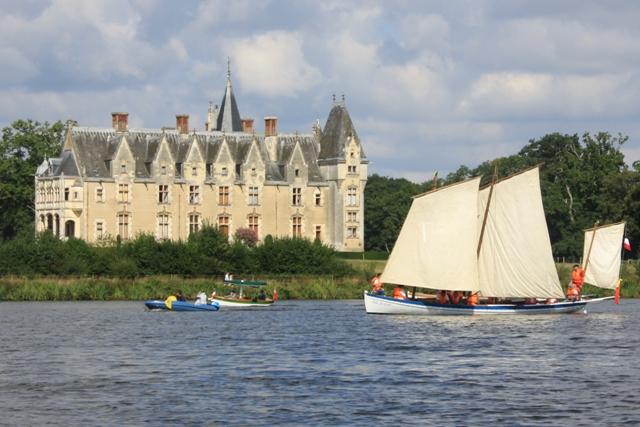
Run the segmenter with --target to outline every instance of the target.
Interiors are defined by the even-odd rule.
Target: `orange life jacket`
[[[577,287],[572,286],[567,289],[567,298],[572,299],[578,297],[579,293]]]
[[[471,294],[467,299],[467,305],[475,306],[476,305],[479,303],[479,297],[477,293],[473,293],[475,294]]]
[[[395,287],[393,291],[393,298],[400,299],[406,299],[406,295],[403,289],[399,287]]]
[[[582,268],[578,268],[577,270],[572,271],[572,283],[576,285],[580,288],[583,285],[585,272]]]

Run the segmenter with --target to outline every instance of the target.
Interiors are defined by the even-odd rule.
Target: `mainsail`
[[[488,211],[488,215],[478,262],[479,284],[482,296],[493,297],[525,297],[562,298],[563,294],[553,258],[543,207],[539,182],[539,171],[537,167],[505,179],[495,184]],[[480,191],[478,211],[480,216],[477,226],[480,230],[490,188],[485,188]]]
[[[477,253],[478,231],[477,225],[478,193],[480,177],[441,188],[425,194],[414,199],[381,278],[385,283],[402,284],[424,288],[469,291],[478,291]]]
[[[585,282],[602,288],[615,289],[619,276],[621,261],[620,253],[624,235],[625,223],[620,223],[612,224],[585,230],[583,256],[585,263]]]

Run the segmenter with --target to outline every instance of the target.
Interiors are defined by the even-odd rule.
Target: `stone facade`
[[[265,134],[255,134],[252,119],[240,119],[229,74],[221,108],[210,106],[204,131],[189,130],[188,115],[176,115],[176,129],[129,129],[127,113],[112,113],[112,128],[73,127],[68,131],[60,157],[46,160],[38,169],[35,179],[37,232],[49,229],[61,237],[74,237],[96,242],[106,238],[128,239],[139,233],[151,233],[159,239],[185,240],[189,234],[206,223],[218,226],[221,231],[231,237],[238,228],[252,228],[261,240],[266,236],[297,236],[319,240],[341,251],[361,251],[364,247],[364,218],[363,193],[367,178],[367,160],[344,103],[334,102],[323,130],[316,125],[311,134],[278,134],[276,117],[265,117]]]

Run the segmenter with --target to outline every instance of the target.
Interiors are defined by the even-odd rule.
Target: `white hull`
[[[397,299],[385,296],[372,295],[365,291],[364,296],[365,307],[367,313],[376,314],[430,315],[510,315],[561,314],[581,312],[586,313],[586,306],[588,302],[596,302],[614,298],[608,297],[591,300],[584,300],[573,302],[568,301],[551,304],[521,305],[513,304],[503,304],[468,306],[460,305],[443,305],[429,302]]]
[[[273,302],[265,302],[259,303],[248,300],[245,302],[235,301],[215,298],[210,301],[217,302],[221,307],[236,308],[248,308],[265,307],[269,307],[273,305]]]

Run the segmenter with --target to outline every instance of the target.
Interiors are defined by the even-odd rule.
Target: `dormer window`
[[[354,165],[349,165],[348,168],[348,173],[351,174],[356,174],[356,166]]]
[[[255,167],[251,169],[251,176],[257,176],[256,168]]]
[[[350,153],[350,156],[352,159],[355,158],[355,154],[352,150]]]
[[[162,165],[161,168],[161,175],[166,175],[167,171],[167,169],[166,165]]]
[[[121,173],[126,173],[127,171],[127,166],[126,162],[123,162],[121,165]]]
[[[221,170],[221,176],[228,176],[228,171],[227,167],[223,167]]]
[[[301,176],[299,175],[300,173],[300,171],[297,167],[294,171],[295,176],[297,177]]]
[[[192,167],[192,176],[197,176],[197,167],[193,166]]]

